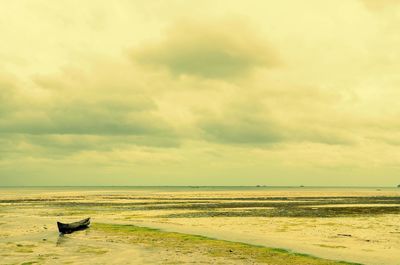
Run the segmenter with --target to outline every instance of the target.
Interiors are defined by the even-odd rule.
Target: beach
[[[0,264],[352,264],[400,264],[400,190],[395,188],[339,188],[241,187],[27,187],[0,188]],[[59,235],[55,221],[72,222],[91,216],[92,224],[89,229],[66,235]]]

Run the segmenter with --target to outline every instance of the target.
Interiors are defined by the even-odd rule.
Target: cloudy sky
[[[400,0],[316,0],[244,1],[220,0],[52,1],[0,1],[0,185],[257,185],[367,185],[392,186],[400,182]]]

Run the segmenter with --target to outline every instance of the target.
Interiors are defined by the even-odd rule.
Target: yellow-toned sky
[[[184,0],[49,1],[14,1],[0,0],[0,185],[323,185],[394,186],[400,182],[400,1],[392,0],[262,0],[256,1]]]

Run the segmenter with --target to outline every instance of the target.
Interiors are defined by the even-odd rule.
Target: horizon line
[[[0,185],[0,187],[257,187],[261,188],[272,187],[294,187],[298,188],[315,187],[338,188],[343,187],[343,188],[347,187],[364,188],[384,188],[397,187],[397,185],[389,186],[367,186],[345,185],[267,185],[257,184],[255,185]]]

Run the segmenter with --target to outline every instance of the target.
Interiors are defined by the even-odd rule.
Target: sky
[[[400,1],[392,0],[258,0],[237,1],[227,0],[177,0],[95,1],[59,0],[12,1],[0,0],[0,185],[281,185],[392,186],[400,184],[400,33]]]

